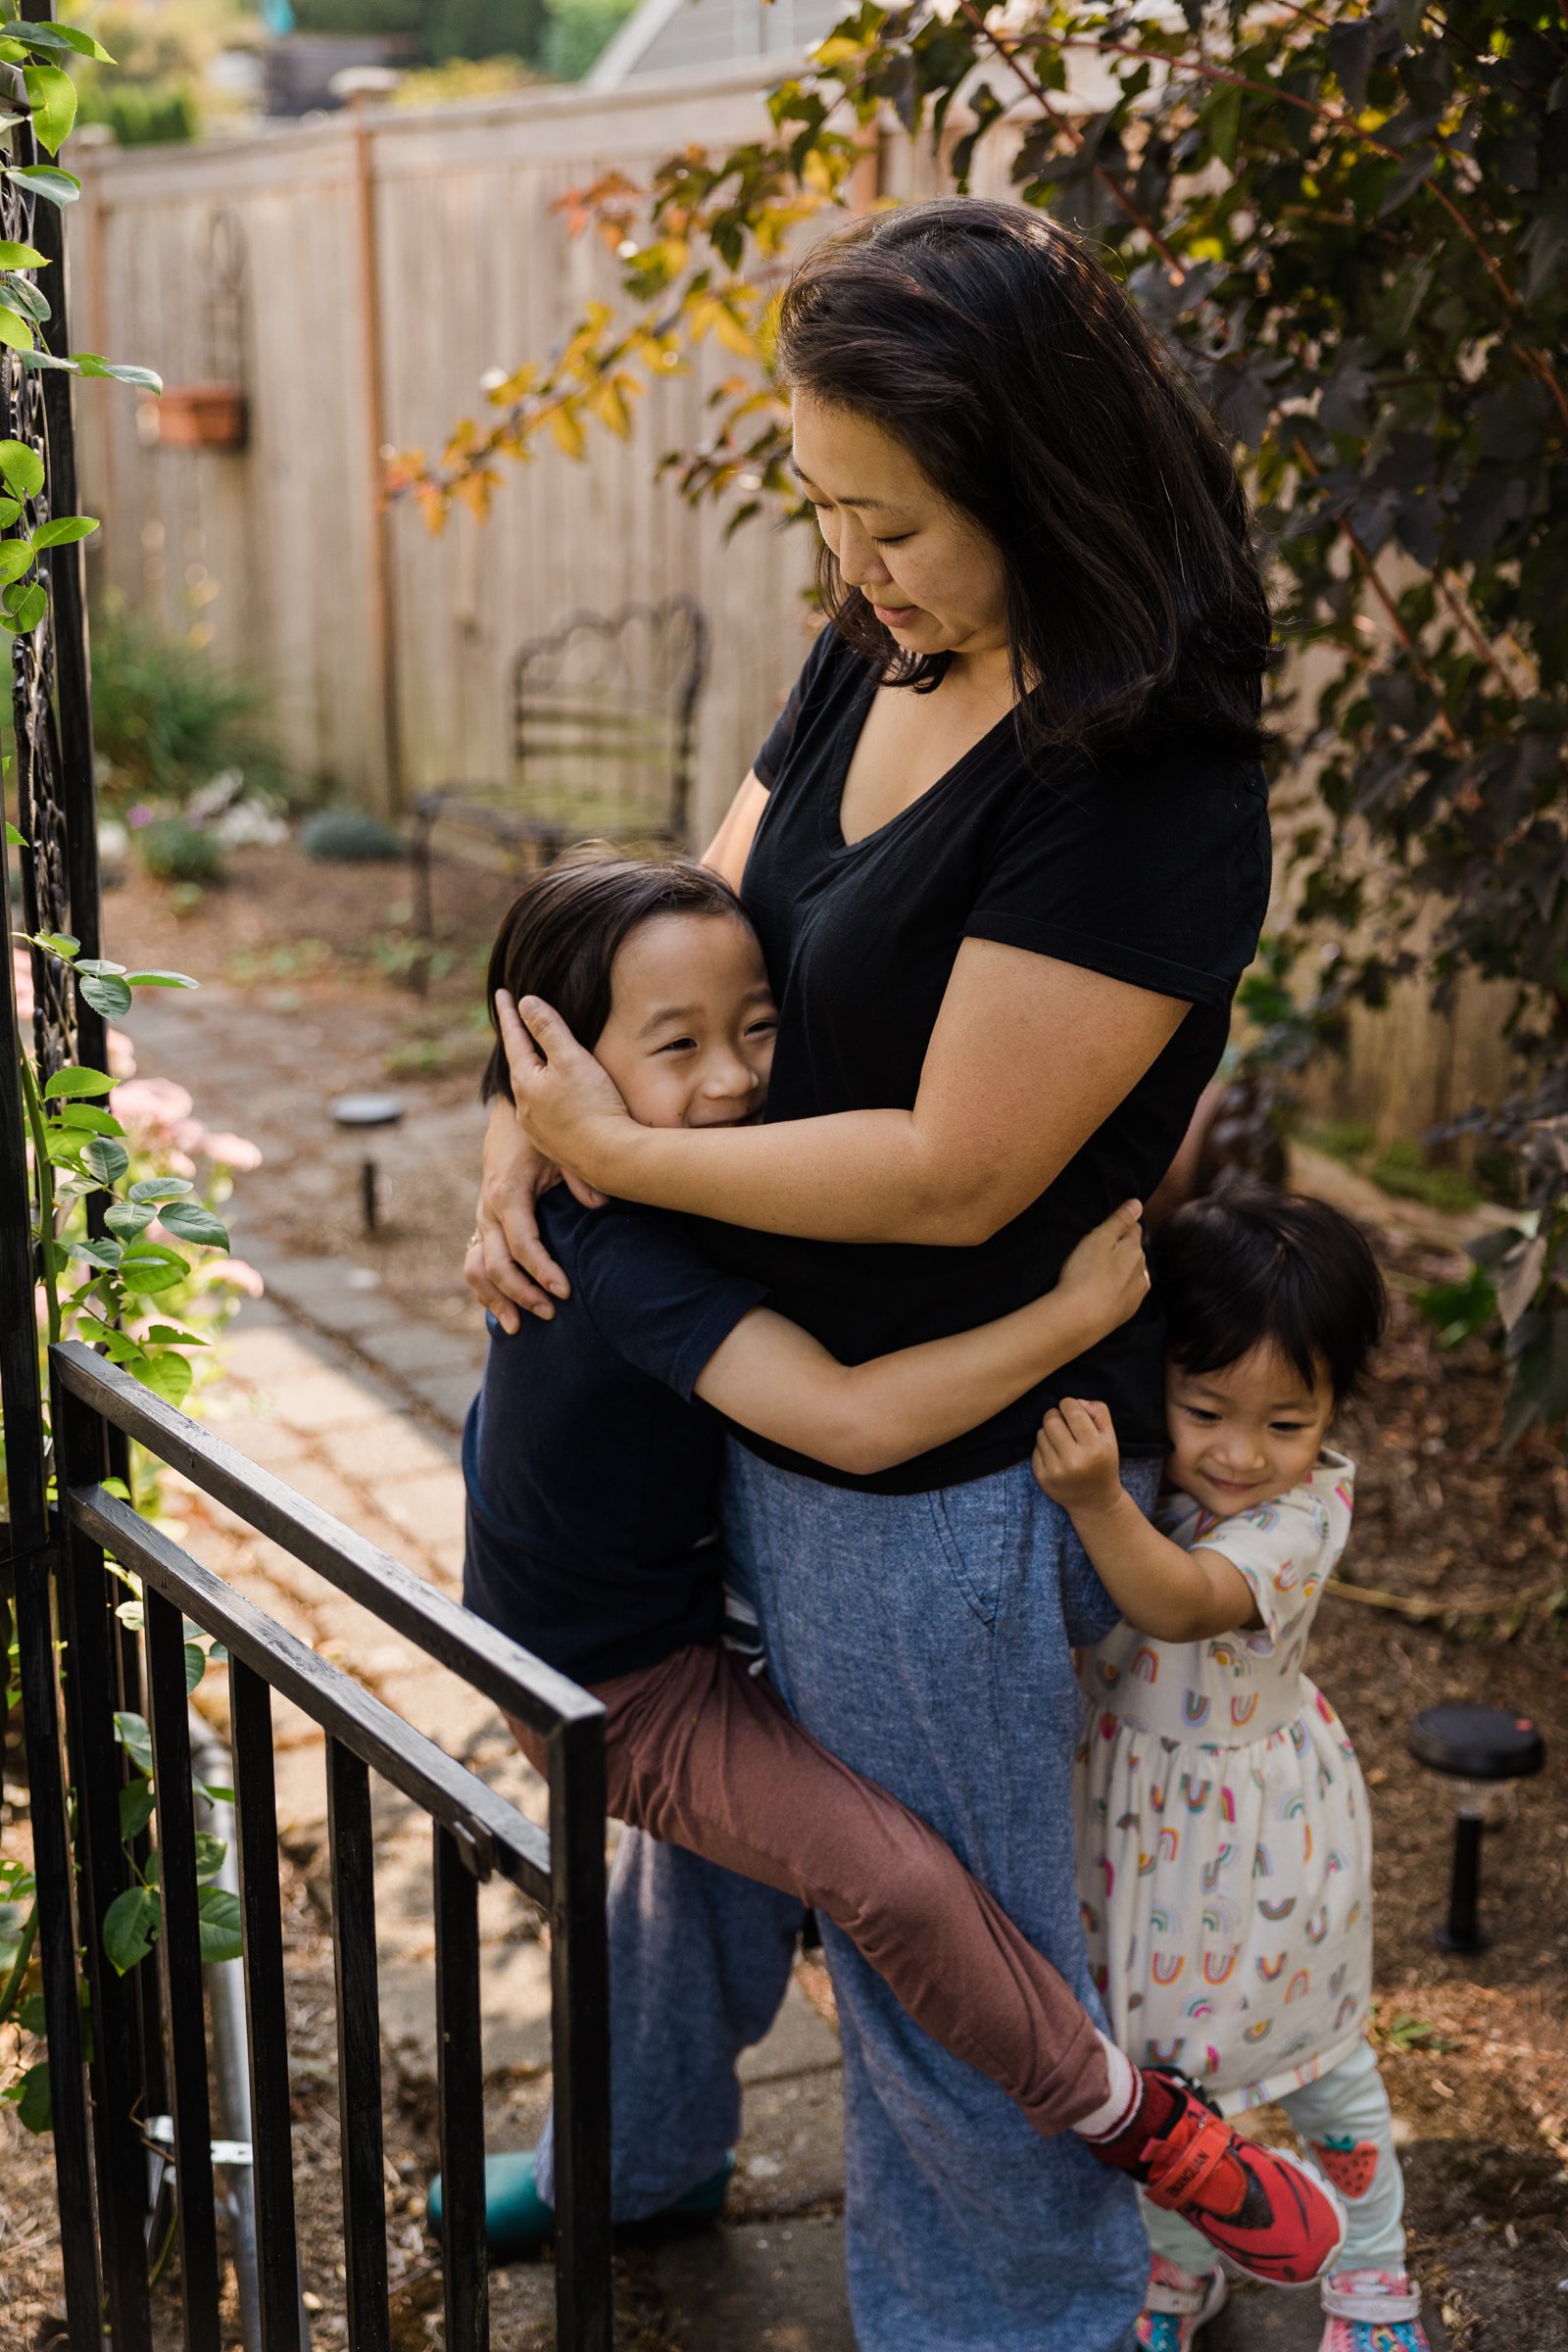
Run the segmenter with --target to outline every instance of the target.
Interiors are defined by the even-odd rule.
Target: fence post
[[[69,1490],[97,1483],[105,1473],[106,1428],[96,1411],[73,1397],[58,1379],[53,1384],[52,1418],[64,1537],[61,1582],[69,1689],[68,1727],[75,1800],[80,1924],[91,1998],[94,2146],[105,2285],[114,2352],[152,2352],[145,2238],[147,2165],[142,2133],[146,2120],[138,1986],[116,1970],[104,1948],[104,1920],[129,1882],[118,1801],[125,1779],[113,1717],[118,1690],[115,1593],[101,1547],[69,1521]]]
[[[10,1511],[9,1535],[24,1735],[26,1750],[43,1998],[48,2040],[56,2172],[68,2322],[74,2341],[89,2342],[98,2327],[100,2301],[91,2145],[78,1991],[74,1887],[52,1598],[58,1552],[47,1519],[31,1219],[20,1061],[24,1050],[15,998],[7,859],[0,851],[0,1390]]]
[[[551,1863],[554,1898],[552,1916],[552,2029],[556,2131],[557,2342],[577,2352],[611,2352],[613,2319],[611,2262],[611,2146],[608,1951],[605,1857],[606,1777],[603,1716],[560,1724],[548,1740]]]

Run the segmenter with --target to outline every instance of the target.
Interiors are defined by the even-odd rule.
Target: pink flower
[[[206,1282],[225,1284],[243,1292],[249,1297],[261,1298],[265,1292],[265,1283],[260,1273],[244,1261],[232,1257],[207,1263],[199,1269]]]
[[[191,1095],[176,1083],[164,1077],[135,1078],[115,1088],[108,1104],[112,1113],[128,1127],[136,1129],[143,1137],[173,1143],[182,1124],[190,1120],[193,1107]]]
[[[262,1164],[263,1152],[253,1142],[227,1132],[208,1132],[202,1148],[208,1157],[219,1164],[240,1172],[248,1172]]]

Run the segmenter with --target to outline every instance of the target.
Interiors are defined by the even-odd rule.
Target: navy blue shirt
[[[548,1323],[527,1316],[512,1337],[493,1321],[483,1384],[466,1422],[463,1446],[467,1502],[464,1598],[467,1606],[559,1669],[588,1686],[658,1662],[682,1646],[717,1640],[722,1604],[715,1495],[726,1423],[693,1396],[695,1382],[725,1337],[767,1295],[760,1281],[719,1269],[682,1218],[617,1204],[589,1213],[562,1186],[540,1201],[541,1237],[570,1280],[572,1296]]]

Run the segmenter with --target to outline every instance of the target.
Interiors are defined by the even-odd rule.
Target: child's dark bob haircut
[[[1344,1214],[1317,1200],[1239,1186],[1179,1209],[1151,1243],[1151,1261],[1166,1326],[1168,1354],[1194,1376],[1224,1370],[1263,1343],[1271,1344],[1310,1387],[1325,1370],[1337,1403],[1351,1395],[1384,1332],[1388,1302],[1383,1279],[1363,1232]]]
[[[666,914],[721,915],[748,921],[738,899],[722,876],[688,859],[656,860],[625,858],[604,843],[588,843],[529,878],[505,916],[488,964],[486,991],[492,1029],[496,1028],[495,992],[541,997],[558,1011],[580,1043],[592,1050],[612,1011],[612,967],[623,942],[644,922]],[[514,1099],[510,1074],[499,1033],[481,1083],[481,1100]]]

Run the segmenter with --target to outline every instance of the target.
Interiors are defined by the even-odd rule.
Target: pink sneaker
[[[1319,2352],[1431,2352],[1429,2338],[1419,2320],[1420,2290],[1407,2275],[1367,2269],[1336,2272],[1323,2281],[1320,2292],[1327,2319]]]
[[[1217,2315],[1227,2299],[1228,2287],[1218,2268],[1198,2276],[1158,2255],[1153,2260],[1145,2305],[1135,2329],[1136,2341],[1146,2352],[1192,2352],[1198,2329]]]

